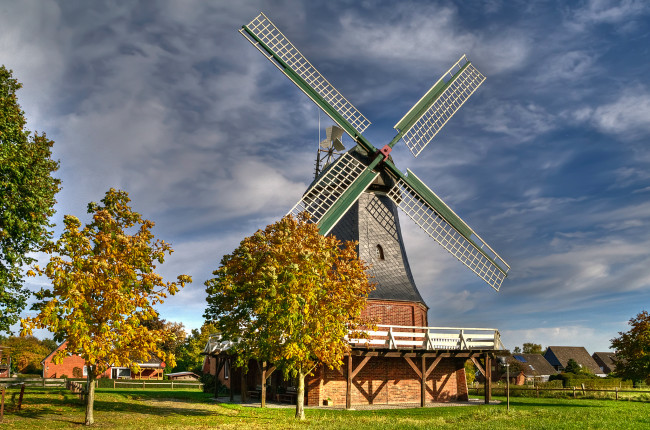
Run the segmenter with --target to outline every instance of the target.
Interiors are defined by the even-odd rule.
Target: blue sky
[[[650,148],[650,5],[644,1],[445,1],[209,2],[203,1],[115,2],[51,1],[43,0],[0,3],[0,59],[25,86],[18,94],[31,130],[45,131],[54,140],[63,188],[58,197],[56,223],[60,226],[64,213],[85,218],[86,203],[99,200],[111,186],[129,191],[135,209],[156,223],[156,236],[170,242],[176,251],[160,269],[170,280],[180,273],[192,275],[195,282],[159,308],[163,319],[183,322],[188,329],[201,326],[205,302],[204,281],[241,239],[286,214],[311,181],[318,139],[318,109],[236,31],[262,10],[341,93],[374,123],[364,134],[378,148],[394,137],[392,126],[463,53],[488,79],[416,160],[401,143],[391,153],[401,170],[411,169],[440,196],[513,267],[498,294],[405,219],[401,222],[414,278],[429,307],[429,325],[498,328],[507,347],[533,342],[549,345],[583,345],[591,352],[609,350],[609,342],[650,300]]]

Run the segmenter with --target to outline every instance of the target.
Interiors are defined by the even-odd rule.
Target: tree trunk
[[[95,371],[95,366],[87,366],[88,371],[87,376],[86,399],[86,410],[85,425],[90,425],[94,424],[94,414],[93,416],[94,409],[95,387],[96,378]]]
[[[298,370],[298,381],[295,418],[298,419],[303,420],[305,419],[304,408],[304,395],[305,387],[304,382],[305,378],[305,374],[303,369]]]

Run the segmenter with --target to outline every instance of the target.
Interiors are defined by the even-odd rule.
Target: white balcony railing
[[[365,331],[369,338],[347,338],[353,346],[359,346],[371,348],[400,349],[449,350],[491,350],[504,349],[500,339],[500,335],[497,329],[473,328],[433,327],[399,326],[389,325],[377,325],[377,331]]]
[[[354,347],[361,347],[397,350],[413,349],[422,350],[452,351],[465,350],[495,350],[504,349],[498,329],[474,328],[430,327],[384,325],[377,325],[377,330],[371,331],[364,331],[368,338],[359,338],[346,336],[346,340]],[[211,335],[202,354],[216,355],[229,349],[233,345],[233,341],[222,341],[220,335]]]

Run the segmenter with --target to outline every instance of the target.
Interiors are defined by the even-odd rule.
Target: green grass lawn
[[[328,409],[307,409],[305,422],[294,421],[294,409],[256,408],[214,403],[210,394],[204,394],[196,390],[154,390],[98,389],[95,405],[95,427],[111,429],[211,428],[216,427],[227,429],[350,429],[429,429],[433,428],[466,429],[507,429],[511,428],[550,429],[635,429],[650,428],[650,403],[640,402],[586,399],[524,398],[511,398],[511,411],[506,410],[505,401],[499,405],[363,411],[351,411]],[[79,428],[84,420],[84,406],[76,396],[63,389],[29,388],[25,393],[22,412],[14,411],[10,390],[7,402],[8,409],[0,429],[38,429]]]

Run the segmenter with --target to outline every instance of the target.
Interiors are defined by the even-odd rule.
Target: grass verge
[[[351,411],[328,409],[307,409],[305,422],[298,422],[293,419],[294,410],[290,408],[269,408],[263,409],[238,405],[217,404],[211,400],[211,395],[194,390],[152,390],[98,389],[95,405],[95,427],[110,429],[148,429],[183,428],[204,429],[217,427],[227,429],[356,429],[467,429],[603,429],[650,428],[649,404],[642,402],[584,399],[526,398],[511,398],[511,410],[507,412],[505,404],[480,406]],[[63,389],[31,388],[26,390],[22,411],[15,411],[9,395],[4,423],[0,424],[0,429],[57,429],[78,428],[84,422],[84,406],[76,396]]]

